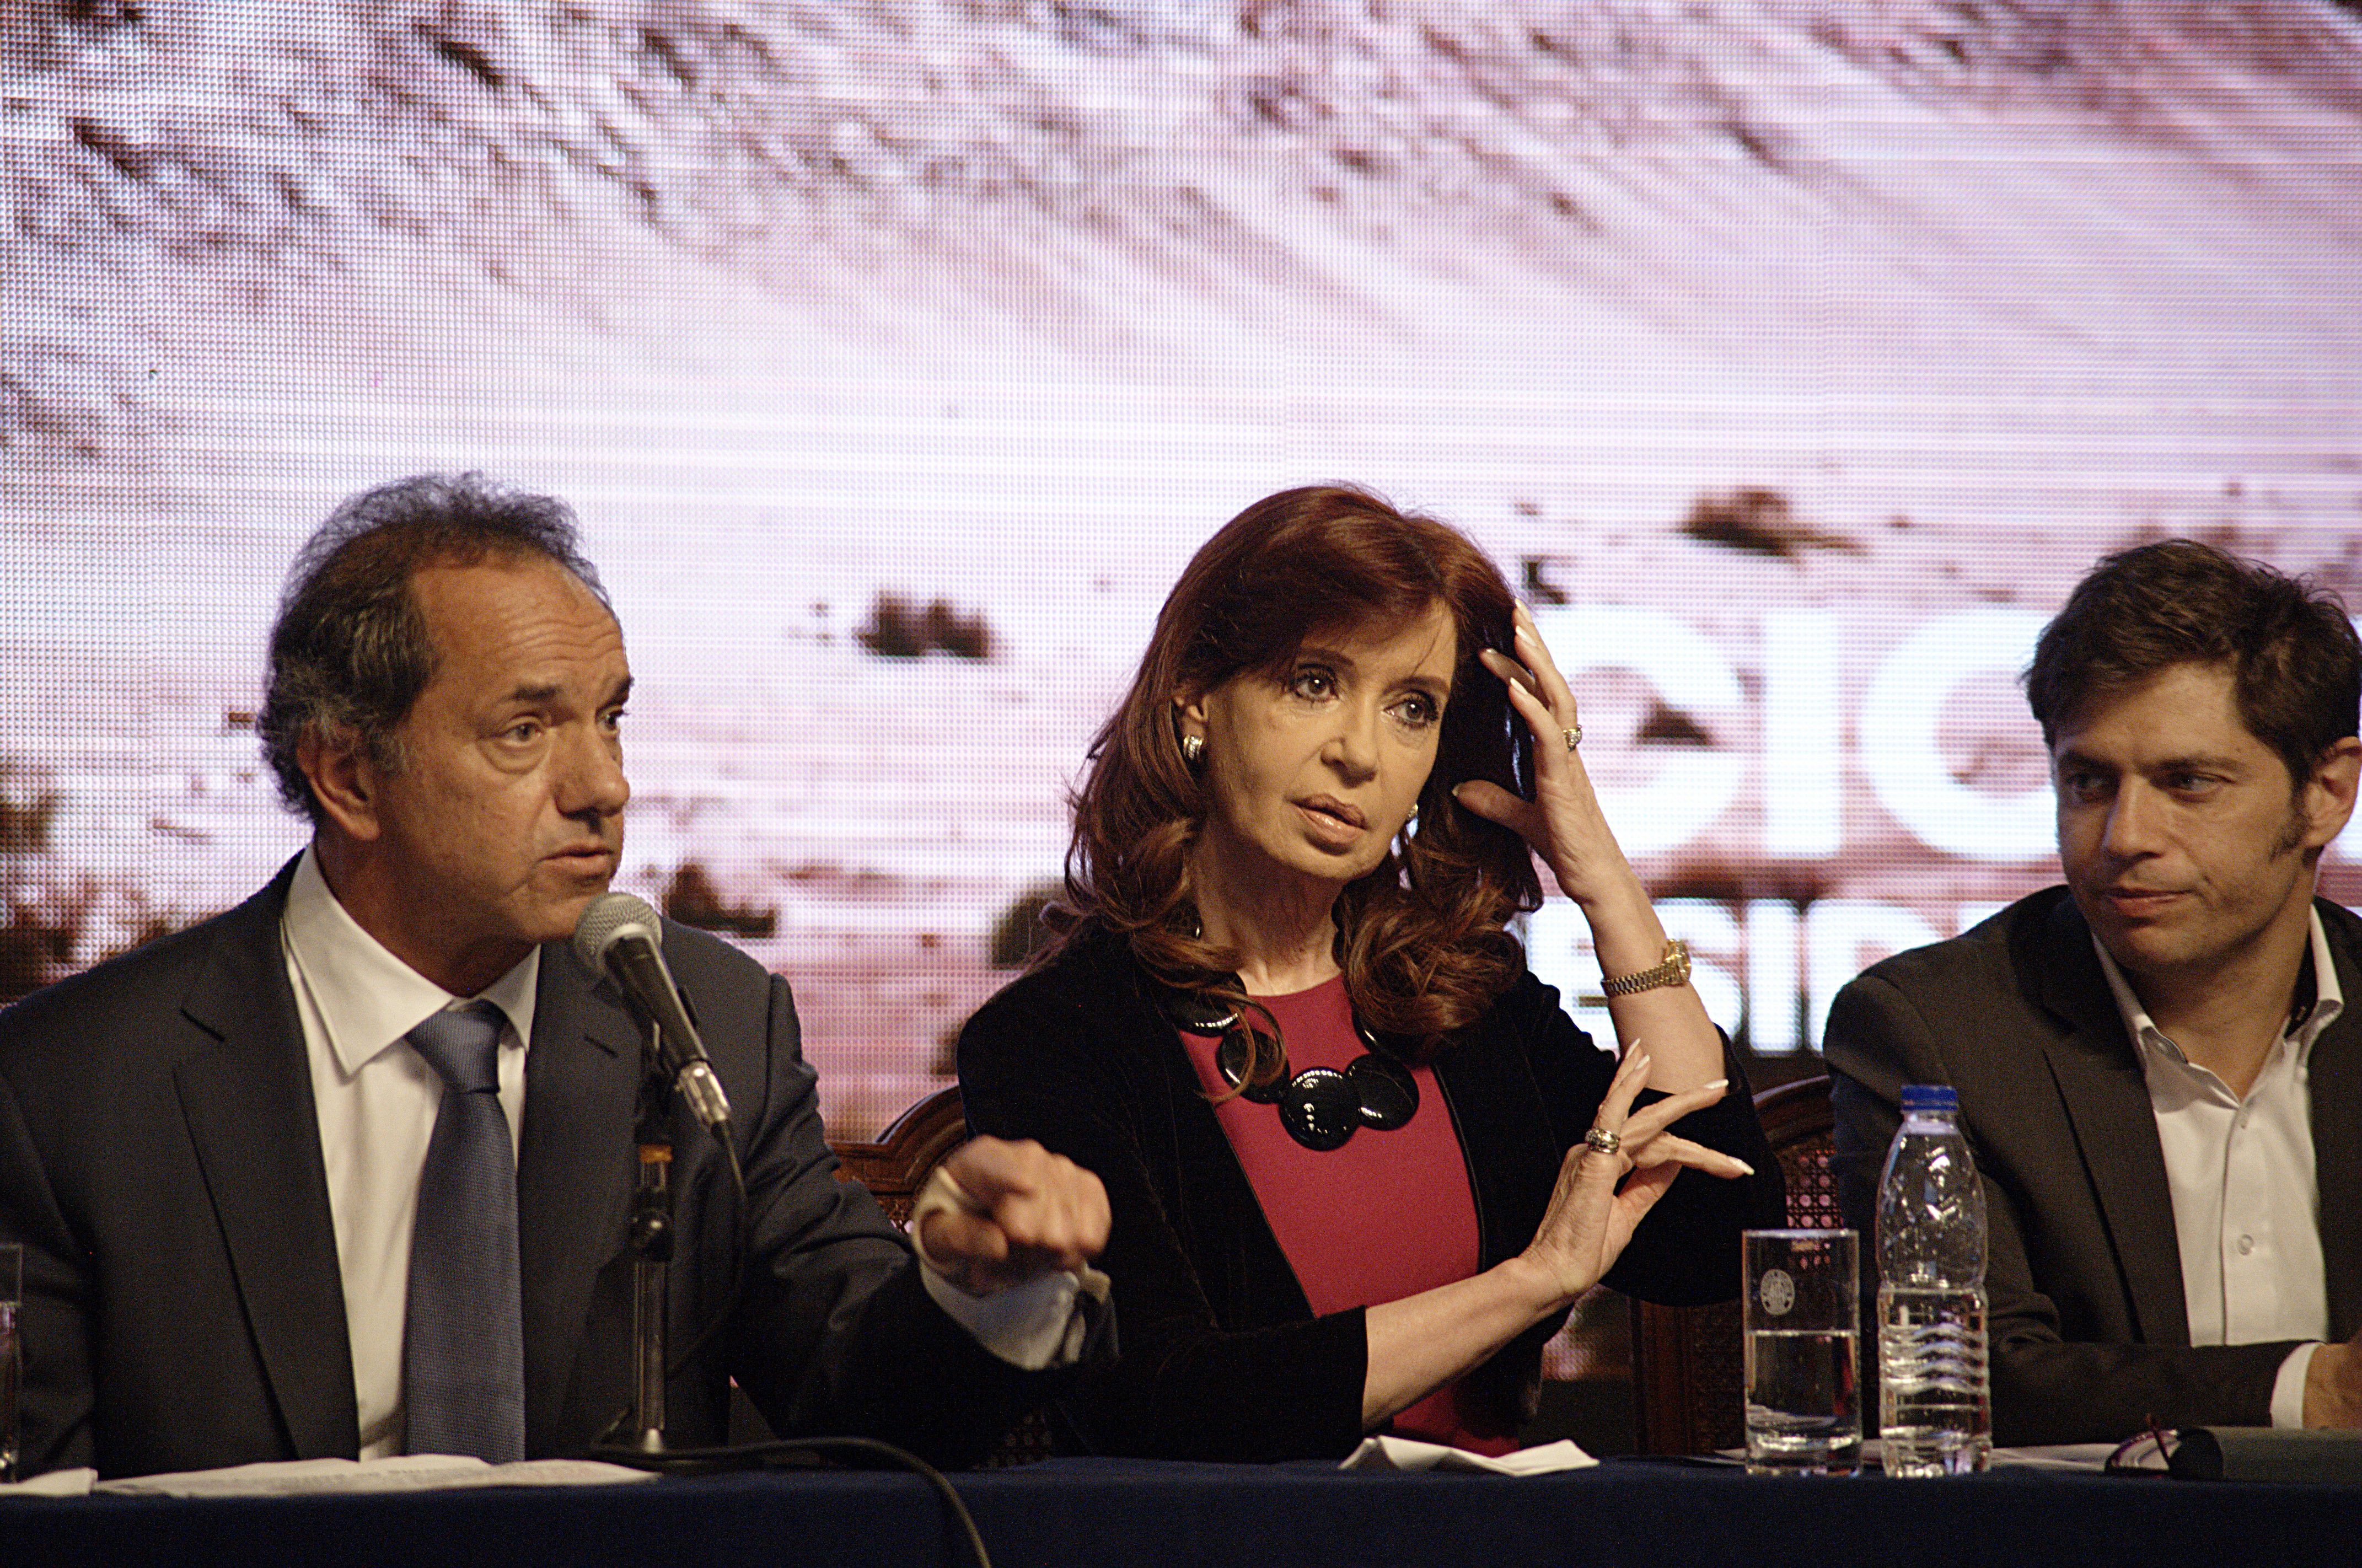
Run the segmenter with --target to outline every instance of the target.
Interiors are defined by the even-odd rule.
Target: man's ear
[[[326,820],[347,838],[365,842],[376,839],[381,830],[377,810],[381,772],[359,737],[347,730],[326,736],[315,727],[307,730],[297,741],[296,758]]]
[[[2303,794],[2303,810],[2308,824],[2303,845],[2310,850],[2323,847],[2335,838],[2347,823],[2356,805],[2357,780],[2362,780],[2362,738],[2347,736],[2331,745],[2316,762]]]

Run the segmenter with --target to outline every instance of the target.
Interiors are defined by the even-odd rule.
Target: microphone
[[[625,892],[610,890],[594,899],[584,911],[572,939],[575,951],[587,966],[608,977],[657,1028],[659,1064],[697,1118],[719,1137],[725,1140],[730,1114],[727,1100],[661,952],[661,922],[656,911],[643,900]]]

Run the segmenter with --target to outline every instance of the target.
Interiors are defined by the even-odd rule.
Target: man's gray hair
[[[308,734],[335,745],[358,744],[382,768],[398,771],[404,764],[396,730],[434,674],[438,655],[410,588],[417,570],[433,565],[472,566],[491,558],[542,558],[564,568],[607,604],[596,570],[581,553],[573,511],[556,497],[509,491],[472,473],[415,476],[372,489],[345,500],[305,544],[291,569],[270,638],[266,690],[258,727],[282,800],[318,824],[324,814],[298,762],[299,745]]]

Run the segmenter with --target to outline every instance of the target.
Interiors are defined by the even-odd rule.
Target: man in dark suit
[[[576,1452],[613,1430],[630,1404],[635,1100],[644,1076],[638,1025],[565,940],[616,868],[625,799],[619,726],[631,679],[619,629],[558,502],[502,491],[473,477],[406,480],[348,501],[298,558],[274,633],[262,730],[282,791],[314,823],[308,850],[239,909],[38,994],[0,1017],[0,1238],[25,1245],[23,1446],[28,1471],[84,1463],[120,1475],[316,1456],[461,1451],[497,1460]],[[673,1447],[721,1441],[733,1375],[782,1433],[866,1433],[954,1461],[973,1456],[1082,1349],[1107,1208],[1095,1177],[1034,1146],[974,1141],[919,1205],[923,1266],[859,1186],[835,1179],[786,986],[716,940],[668,922],[664,946],[732,1101],[743,1205],[714,1141],[682,1110],[672,1111],[673,1258],[667,1436]]]
[[[1954,1084],[1987,1196],[1994,1431],[2004,1444],[2117,1440],[2148,1423],[2362,1427],[2362,920],[2313,896],[2319,857],[2352,814],[2361,762],[2362,648],[2334,598],[2196,543],[2171,540],[2109,557],[2041,635],[2025,683],[2052,758],[2064,886],[2033,895],[1959,937],[1878,964],[1838,994],[1823,1041],[1834,1077],[1838,1176],[1848,1220],[1871,1235],[1878,1182],[1904,1082]]]

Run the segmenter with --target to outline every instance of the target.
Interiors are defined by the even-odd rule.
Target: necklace
[[[1249,1054],[1248,1032],[1261,1042],[1271,1038],[1258,1031],[1240,1031],[1240,1011],[1213,1003],[1199,994],[1168,991],[1164,1009],[1177,1029],[1203,1036],[1220,1036],[1215,1063],[1224,1082],[1250,1102],[1275,1105],[1283,1126],[1299,1145],[1323,1152],[1341,1147],[1363,1127],[1389,1132],[1407,1124],[1418,1108],[1421,1094],[1412,1071],[1388,1052],[1356,1015],[1352,1024],[1366,1051],[1341,1070],[1316,1066],[1291,1076],[1284,1046],[1275,1043],[1282,1059],[1278,1076],[1257,1085],[1245,1082]]]

